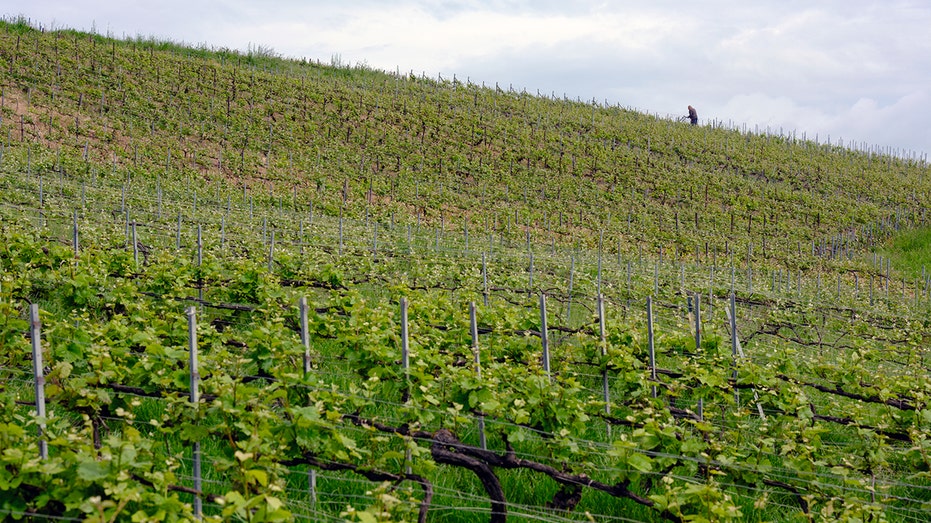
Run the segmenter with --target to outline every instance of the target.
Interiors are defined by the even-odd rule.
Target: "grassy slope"
[[[476,236],[487,227],[521,238],[525,227],[534,238],[594,248],[602,231],[629,253],[642,246],[648,255],[705,246],[744,253],[747,242],[755,241],[755,255],[763,259],[762,238],[768,239],[764,263],[775,266],[849,268],[849,264],[813,258],[807,245],[881,220],[921,221],[922,204],[927,200],[927,167],[814,144],[678,124],[620,109],[416,78],[399,78],[370,70],[344,69],[188,49],[157,42],[117,42],[76,32],[42,33],[6,24],[0,38],[0,68],[3,72],[4,171],[53,171],[60,163],[70,175],[112,171],[138,178],[160,177],[164,186],[184,190],[220,181],[226,188],[248,186],[260,205],[271,207],[264,195],[288,196],[294,193],[332,215],[393,217],[401,223],[420,220],[458,231],[466,218]],[[820,345],[824,318],[807,311],[796,319],[773,318],[775,326],[785,321],[813,329]],[[821,413],[844,415],[843,406],[835,407],[811,394]],[[599,513],[619,509],[616,500],[607,500]],[[230,282],[213,288],[221,302]],[[542,494],[533,491],[528,502],[536,504]]]
[[[312,200],[329,214],[393,216],[402,223],[419,219],[455,230],[494,230],[519,236],[526,228],[534,238],[594,247],[602,232],[625,251],[724,250],[746,253],[746,243],[754,242],[754,255],[780,265],[812,264],[797,253],[811,253],[811,244],[856,231],[861,238],[882,219],[920,221],[931,188],[927,166],[807,142],[685,125],[615,107],[552,99],[446,80],[442,81],[186,48],[159,42],[122,42],[70,31],[44,33],[6,22],[0,35],[0,69],[4,70],[2,115],[11,158],[51,170],[60,160],[70,172],[113,169],[187,183],[215,181]],[[24,152],[22,145],[30,143],[34,152]]]

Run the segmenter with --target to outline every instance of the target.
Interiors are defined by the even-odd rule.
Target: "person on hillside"
[[[692,126],[693,125],[697,125],[698,121],[698,117],[696,109],[693,106],[689,105],[688,108],[688,118],[690,121]]]

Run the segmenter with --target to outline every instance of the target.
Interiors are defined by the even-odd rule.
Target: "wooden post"
[[[198,225],[197,230],[197,265],[198,267],[202,266],[203,254],[202,230],[202,226]],[[198,296],[199,300],[203,301],[203,278],[200,276],[198,284]]]
[[[308,488],[310,497],[311,509],[314,510],[317,500],[317,477],[316,470],[310,469],[308,472]]]
[[[46,412],[45,397],[45,384],[43,358],[41,346],[41,328],[38,304],[30,304],[30,331],[32,350],[35,391],[36,414],[38,418],[39,452],[41,459],[47,459],[48,455],[47,443],[43,436],[45,425]]]
[[[604,296],[599,293],[597,298],[597,302],[599,321],[599,337],[602,357],[606,358],[607,354],[605,309],[604,304]],[[610,392],[607,367],[602,374],[603,396],[605,403],[605,412],[606,416],[610,416],[611,412]],[[606,421],[606,434],[609,439],[611,436],[611,424]]]
[[[131,238],[133,249],[133,257],[135,266],[138,268],[139,263],[138,258],[138,249],[137,236],[136,223],[134,219],[131,224]]]
[[[602,289],[602,267],[603,263],[602,259],[603,253],[602,245],[604,232],[603,229],[600,231],[599,240],[598,260],[597,273],[597,282],[596,291],[600,296]]]
[[[408,314],[408,300],[403,296],[400,300],[401,322],[402,359],[402,367],[404,371],[406,388],[405,395],[405,403],[409,395],[409,347]]]
[[[659,261],[658,261],[654,263],[654,294],[658,294],[659,292]]]
[[[731,308],[727,313],[731,328],[733,352],[735,368],[733,375],[735,382],[735,396],[739,401],[738,390],[736,384],[737,372],[736,367],[737,357],[746,358],[736,332],[736,311],[734,298],[732,294],[731,299]],[[759,416],[761,420],[765,420],[765,415],[761,404],[759,401],[759,396],[757,390],[753,389],[754,400],[756,403]]]
[[[475,303],[471,301],[469,306],[470,320],[470,330],[475,367],[476,367],[476,375],[479,381],[481,381],[481,372],[480,353],[478,341],[477,317]],[[480,445],[483,450],[487,448],[487,444],[485,431],[484,416],[480,415],[478,419]]]
[[[303,361],[303,369],[305,377],[311,371],[311,360],[308,321],[308,312],[307,297],[301,297],[299,301],[299,308],[301,335],[302,344],[304,348]]]
[[[73,239],[73,251],[76,259],[79,255],[79,237],[78,216],[78,212],[76,209],[73,214],[73,228],[72,233]]]
[[[552,380],[550,365],[550,359],[547,326],[546,299],[546,295],[541,292],[539,301],[541,325],[541,341],[543,356],[543,364],[544,370],[548,377]]]
[[[653,315],[652,296],[648,296],[646,304],[647,312],[648,342],[648,346],[650,365],[650,378],[653,383],[652,388],[652,397],[655,398],[659,395],[656,384],[655,339],[653,327]]]
[[[270,274],[273,273],[274,256],[275,240],[275,230],[271,230],[271,236],[269,245],[268,258],[267,269]]]
[[[402,297],[400,300],[401,316],[402,363],[404,374],[405,386],[403,396],[403,401],[406,405],[410,400],[410,387],[409,364],[409,342],[408,319],[408,303],[406,298]],[[408,446],[405,453],[406,473],[410,474],[412,470],[411,460],[412,460],[411,450]]]
[[[714,281],[715,269],[713,266],[710,270],[709,284],[708,295],[708,313],[710,320],[713,316],[713,310],[714,288]]]
[[[488,281],[486,255],[483,251],[482,256],[482,267],[483,289],[483,302],[485,307],[488,307],[489,296]]]
[[[529,253],[529,271],[528,290],[528,294],[532,293],[533,282],[534,264],[534,258],[532,253]]]
[[[694,295],[694,324],[695,332],[696,352],[701,351],[701,318],[700,295],[697,291]]]
[[[189,351],[190,357],[189,361],[190,371],[190,400],[196,411],[199,401],[199,380],[197,348],[196,321],[196,310],[194,306],[187,308],[189,343]],[[194,442],[192,451],[193,465],[193,472],[194,490],[196,491],[194,503],[194,514],[196,519],[202,519],[201,472],[201,453],[200,442]]]
[[[566,316],[566,325],[567,327],[571,325],[571,315],[572,295],[574,279],[574,274],[575,258],[573,254],[570,258],[571,259],[570,266],[570,270],[568,286],[568,298]]]
[[[341,256],[343,251],[343,225],[342,208],[340,211],[338,230],[338,255]]]
[[[311,367],[311,360],[308,321],[308,306],[306,297],[301,297],[299,301],[299,308],[301,335],[302,344],[304,348],[303,361],[303,370],[305,378],[310,373]],[[316,500],[316,470],[308,469],[308,486],[311,504],[315,506]]]
[[[734,393],[736,402],[739,406],[739,391],[736,387],[737,373],[737,357],[738,353],[737,346],[736,319],[735,310],[736,312],[736,305],[735,294],[732,290],[729,297],[729,303],[728,316],[731,335],[732,355],[733,369],[732,374],[732,378],[735,382]]]

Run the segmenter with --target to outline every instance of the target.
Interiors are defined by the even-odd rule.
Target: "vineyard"
[[[927,227],[931,169],[924,160],[866,146],[715,123],[695,127],[617,106],[409,73],[390,73],[140,39],[120,40],[68,30],[44,31],[18,19],[0,22],[0,428],[0,514],[3,519],[41,521],[552,521],[927,521],[931,508],[931,277],[919,263],[892,263],[891,242]]]

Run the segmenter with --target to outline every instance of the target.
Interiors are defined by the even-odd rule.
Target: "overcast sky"
[[[763,0],[653,1],[463,0],[270,0],[146,0],[0,0],[0,12],[8,17],[21,14],[46,27],[83,29],[116,36],[152,36],[180,42],[243,50],[260,45],[284,56],[364,65],[391,71],[410,71],[506,86],[618,104],[661,115],[683,116],[689,103],[697,108],[701,119],[796,131],[798,136],[851,140],[924,154],[931,151],[931,0]]]

